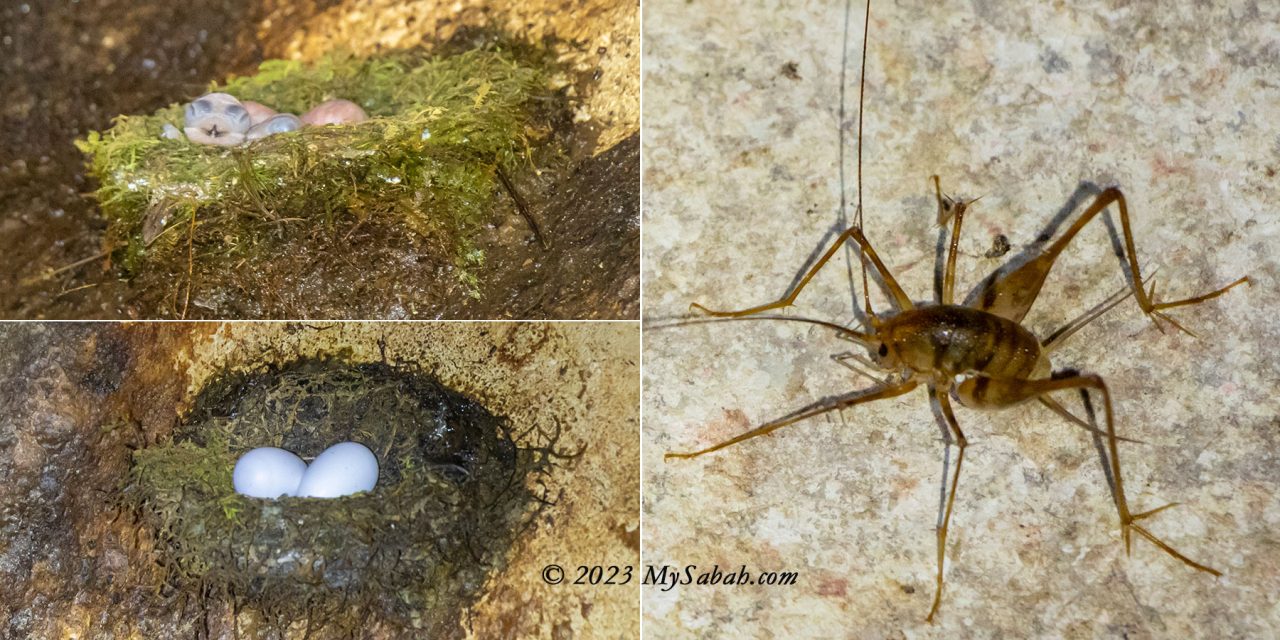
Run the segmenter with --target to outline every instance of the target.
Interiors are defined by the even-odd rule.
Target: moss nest
[[[219,264],[231,272],[256,259],[269,259],[288,236],[305,238],[310,230],[341,224],[379,225],[410,236],[444,261],[465,281],[484,258],[471,240],[499,184],[498,170],[509,172],[533,162],[536,148],[550,140],[557,94],[550,88],[554,74],[544,56],[529,48],[495,45],[451,55],[405,52],[369,58],[336,53],[313,63],[273,60],[262,63],[257,73],[208,88],[267,105],[279,111],[300,114],[330,97],[356,101],[370,116],[360,124],[303,128],[230,148],[162,138],[164,124],[183,125],[183,104],[173,104],[150,115],[119,115],[107,131],[91,133],[76,144],[91,157],[90,170],[100,183],[96,195],[108,224],[106,243],[129,273],[189,274],[195,261],[209,274],[209,264]]]
[[[500,568],[508,548],[544,502],[538,490],[540,475],[550,472],[555,437],[551,434],[514,434],[506,421],[412,367],[382,363],[353,364],[333,359],[309,359],[253,373],[227,374],[206,386],[171,441],[137,450],[123,495],[144,526],[153,531],[164,580],[179,593],[217,599],[238,611],[254,611],[267,630],[329,628],[345,634],[377,624],[421,630],[433,638],[459,635],[459,613],[477,597],[490,571]],[[239,455],[258,446],[282,447],[310,460],[328,446],[347,439],[367,445],[379,459],[379,481],[373,491],[335,499],[296,498],[256,499],[235,493],[231,472]]]

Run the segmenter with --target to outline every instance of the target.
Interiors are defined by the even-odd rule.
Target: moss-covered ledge
[[[353,99],[371,116],[367,122],[349,125],[308,127],[228,148],[162,137],[165,124],[181,126],[183,104],[175,103],[152,114],[119,116],[109,130],[91,133],[76,144],[90,156],[91,171],[101,185],[95,193],[108,224],[106,247],[132,275],[145,271],[189,275],[199,260],[202,273],[234,270],[274,255],[296,225],[307,227],[362,224],[410,236],[422,250],[455,267],[455,275],[466,283],[484,258],[471,238],[500,183],[498,173],[533,164],[535,147],[551,139],[544,104],[555,99],[550,80],[555,73],[534,54],[495,46],[453,55],[431,56],[417,51],[366,58],[338,53],[309,64],[297,61],[268,60],[253,75],[235,78],[209,88],[267,105],[283,113],[301,113],[328,98]]]

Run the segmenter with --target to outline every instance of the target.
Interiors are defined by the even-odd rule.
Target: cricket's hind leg
[[[1143,289],[1143,279],[1138,265],[1135,245],[1125,198],[1119,188],[1111,187],[1100,193],[1086,210],[1048,249],[1014,270],[985,281],[976,298],[976,307],[1020,323],[1033,304],[1048,274],[1059,255],[1074,238],[1080,229],[1113,203],[1117,203],[1123,236],[1125,258],[1129,266],[1130,286],[1142,310],[1160,327],[1159,320],[1164,320],[1181,330],[1192,333],[1162,312],[1168,309],[1200,303],[1219,296],[1234,287],[1250,281],[1247,275],[1221,288],[1208,293],[1184,299],[1165,302],[1154,302],[1154,283],[1149,292]]]
[[[1120,518],[1122,533],[1127,555],[1131,550],[1131,532],[1136,532],[1157,547],[1190,567],[1218,576],[1222,575],[1219,571],[1190,559],[1137,523],[1177,504],[1170,504],[1136,514],[1130,511],[1125,492],[1119,457],[1118,443],[1120,439],[1116,434],[1112,402],[1107,386],[1101,376],[1086,374],[1072,374],[1060,378],[1035,380],[1000,379],[978,376],[969,379],[957,386],[957,395],[966,406],[994,408],[1009,406],[1057,391],[1077,389],[1095,391],[1101,394],[1104,401],[1107,447],[1111,473],[1114,480],[1114,502]]]

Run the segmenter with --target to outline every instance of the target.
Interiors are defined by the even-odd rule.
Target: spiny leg
[[[1051,333],[1047,338],[1041,341],[1041,345],[1045,354],[1051,353],[1062,345],[1066,339],[1132,295],[1132,291],[1126,287],[1119,290],[1100,303]]]
[[[1191,567],[1218,576],[1222,574],[1216,570],[1196,562],[1179,552],[1137,523],[1173,505],[1167,505],[1141,513],[1131,513],[1125,495],[1119,458],[1118,443],[1120,439],[1116,434],[1112,401],[1106,384],[1100,376],[1088,374],[1076,374],[1054,379],[1034,380],[999,379],[978,376],[960,385],[960,394],[975,401],[965,401],[972,406],[981,406],[985,397],[987,406],[1007,406],[1056,391],[1075,389],[1095,390],[1102,394],[1104,402],[1109,463],[1114,481],[1114,500],[1121,522],[1122,532],[1127,554],[1131,551],[1130,532],[1134,531],[1162,550]]]
[[[945,197],[941,193],[939,176],[935,175],[931,177],[935,184],[935,195],[938,205],[938,224],[945,224],[948,218],[955,217],[951,234],[942,290],[942,304],[952,304],[954,299],[955,268],[958,250],[958,243],[963,218],[969,202],[953,200]]]
[[[752,438],[770,433],[781,428],[824,413],[878,400],[902,395],[914,389],[919,383],[910,379],[899,384],[882,387],[825,400],[800,410],[788,416],[767,423],[727,440],[697,451],[685,453],[665,453],[664,459],[678,458],[683,459],[692,458],[716,451]]]
[[[1043,353],[1048,354],[1060,347],[1072,335],[1132,295],[1132,290],[1124,286],[1103,301],[1053,332],[1042,343]],[[1040,403],[1075,425],[1097,435],[1106,437],[1107,433],[1076,416],[1048,395],[1041,395],[1036,398]],[[1121,441],[1144,444],[1142,441],[1116,436]]]
[[[1072,413],[1051,397],[1047,395],[1041,395],[1036,398],[1040,403],[1074,425],[1080,427],[1086,431],[1102,437],[1108,437],[1107,432],[1099,429]],[[1146,442],[1125,437],[1117,436],[1118,440],[1131,443],[1142,444]]]
[[[1019,322],[1029,310],[1058,256],[1084,226],[1113,203],[1117,204],[1124,238],[1125,256],[1131,275],[1130,285],[1143,311],[1159,326],[1158,320],[1165,320],[1186,331],[1161,311],[1172,308],[1200,303],[1218,296],[1238,285],[1250,281],[1247,275],[1217,290],[1201,295],[1174,301],[1156,303],[1142,287],[1143,280],[1137,261],[1136,250],[1125,198],[1117,187],[1105,189],[1063,235],[1041,254],[1014,270],[988,279],[979,293],[976,307]]]
[[[937,532],[937,568],[935,594],[931,608],[926,620],[931,623],[939,607],[943,588],[943,574],[946,542],[950,519],[952,514],[964,453],[967,446],[967,440],[960,428],[951,406],[946,390],[930,385],[930,389],[938,401],[947,424],[957,441],[958,451],[956,465],[941,525]]]
[[[913,305],[908,297],[858,228],[854,227],[842,232],[823,255],[808,271],[796,286],[785,296],[771,303],[736,311],[717,311],[709,309],[697,303],[692,303],[691,307],[715,317],[740,317],[791,306],[799,294],[818,272],[830,259],[845,241],[852,240],[858,244],[864,260],[869,259],[881,276],[892,295],[892,299],[899,310],[912,309]]]

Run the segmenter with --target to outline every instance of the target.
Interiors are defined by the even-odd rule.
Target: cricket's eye
[[[888,354],[888,349],[887,344],[881,343],[878,350],[878,354],[880,358],[885,358]]]

